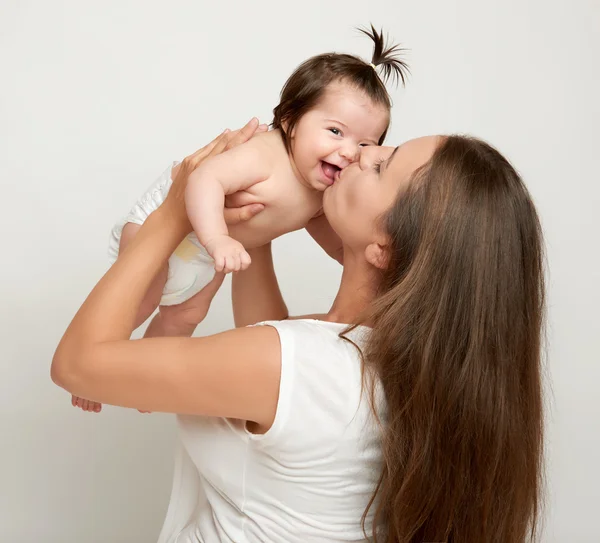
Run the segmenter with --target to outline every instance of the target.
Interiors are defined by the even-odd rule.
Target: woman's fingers
[[[221,134],[208,144],[191,155],[186,158],[190,166],[194,168],[204,159],[209,156],[213,156],[247,141],[257,132],[263,132],[268,130],[268,125],[264,124],[260,125],[257,118],[252,118],[245,126],[238,130],[232,132],[228,129]]]
[[[230,131],[226,131],[222,134],[222,138],[219,139],[211,149],[209,156],[213,156],[237,146],[251,139],[259,127],[259,122],[257,118],[252,118],[245,126],[238,130],[232,132]]]
[[[227,140],[225,149],[230,149],[247,141],[253,137],[259,127],[259,123],[258,119],[254,117],[243,127],[239,130],[233,133],[228,134],[226,138]]]
[[[232,225],[249,220],[250,219],[259,213],[264,210],[264,204],[257,203],[255,204],[249,204],[242,207],[232,208],[224,208],[224,217],[227,225]]]
[[[214,154],[218,154],[221,150],[225,148],[226,142],[226,137],[230,130],[226,130],[208,144],[187,157],[182,161],[187,164],[192,170],[196,168],[200,162],[205,159],[205,158]]]
[[[259,119],[253,118],[240,130],[232,133],[228,130],[225,131],[207,145],[185,158],[179,166],[166,200],[170,205],[175,204],[176,208],[180,214],[185,213],[184,202],[186,187],[189,175],[197,168],[202,161],[209,157],[214,156],[224,151],[242,143],[250,139],[256,132],[259,127]],[[217,264],[216,269],[221,272]]]

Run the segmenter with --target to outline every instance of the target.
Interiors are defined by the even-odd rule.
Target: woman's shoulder
[[[353,327],[347,324],[326,321],[314,318],[299,318],[280,321],[267,321],[257,324],[257,326],[271,326],[277,330],[281,346],[282,365],[294,366],[296,372],[304,373],[309,380],[322,378],[327,373],[335,374],[340,370],[340,366],[347,366],[360,371],[362,366],[362,348],[367,338],[369,329],[361,326]]]
[[[365,341],[369,331],[369,328],[359,325],[353,325],[345,323],[331,322],[318,317],[322,317],[325,315],[308,315],[310,316],[294,317],[279,321],[265,321],[257,324],[254,326],[272,326],[279,330],[288,332],[294,336],[314,336],[315,339],[320,338],[337,341],[338,339],[344,341],[348,340],[357,341],[361,343]]]
[[[370,415],[370,401],[364,401],[365,385],[361,347],[369,328],[361,327],[348,331],[349,325],[308,318],[279,321],[269,321],[259,324],[263,326],[273,326],[278,332],[281,345],[281,377],[277,415],[269,436],[285,434],[289,442],[304,447],[307,439],[321,436],[311,446],[318,447],[319,440],[334,442],[350,432],[349,428],[355,428],[357,436],[372,427]],[[323,432],[314,429],[318,426]]]

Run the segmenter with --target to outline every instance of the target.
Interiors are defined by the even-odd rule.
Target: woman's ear
[[[386,269],[389,263],[390,257],[389,249],[388,245],[374,242],[368,245],[365,250],[365,257],[368,262],[375,267],[382,270]]]

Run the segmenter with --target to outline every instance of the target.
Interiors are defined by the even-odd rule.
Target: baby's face
[[[361,91],[341,82],[331,84],[326,90],[323,97],[317,106],[304,115],[295,127],[292,134],[292,159],[298,171],[307,184],[318,190],[322,191],[332,184],[336,173],[358,159],[361,146],[376,145],[389,124],[389,113],[385,107],[374,103]]]

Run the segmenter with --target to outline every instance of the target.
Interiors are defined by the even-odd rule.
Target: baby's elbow
[[[212,176],[211,172],[209,168],[202,164],[195,169],[188,177],[187,188],[188,191],[196,189],[207,181]]]
[[[185,190],[185,198],[186,206],[189,206],[195,202],[198,198],[198,194],[203,191],[203,187],[206,183],[207,178],[203,168],[199,167],[190,174],[188,178],[187,184]]]

